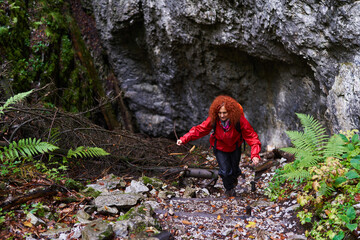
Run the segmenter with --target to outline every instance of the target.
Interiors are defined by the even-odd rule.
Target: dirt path
[[[223,192],[222,180],[220,178],[217,183],[212,189],[210,195],[203,194],[207,191],[201,188],[197,188],[196,198],[185,198],[181,197],[185,189],[179,191],[179,197],[169,199],[160,203],[161,207],[156,210],[156,214],[164,230],[171,232],[175,239],[307,239],[304,234],[304,229],[297,219],[294,211],[297,207],[296,194],[292,194],[291,198],[280,203],[270,202],[263,193],[274,172],[275,167],[266,173],[263,173],[257,181],[257,191],[251,192],[250,182],[253,180],[251,169],[242,169],[247,177],[244,179],[239,179],[239,183],[236,189],[237,197],[225,198]]]

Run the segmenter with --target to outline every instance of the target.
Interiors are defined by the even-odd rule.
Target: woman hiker
[[[225,193],[227,197],[231,197],[236,196],[235,188],[238,182],[238,176],[242,174],[239,165],[241,154],[241,143],[245,140],[248,145],[251,146],[251,160],[255,165],[260,161],[259,153],[261,149],[261,144],[257,134],[247,120],[244,115],[242,106],[234,99],[228,96],[220,95],[214,99],[209,109],[209,115],[207,119],[199,125],[192,127],[189,132],[177,140],[177,145],[181,145],[208,135],[213,128],[214,132],[210,137],[210,142],[217,160],[219,167],[219,174],[223,181],[224,186],[226,190]]]

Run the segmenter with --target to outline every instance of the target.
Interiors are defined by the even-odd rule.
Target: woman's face
[[[221,121],[226,121],[228,118],[228,113],[225,107],[226,106],[222,106],[219,111],[218,114],[219,117]]]

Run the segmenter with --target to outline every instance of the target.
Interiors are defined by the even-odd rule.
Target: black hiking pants
[[[241,175],[241,171],[239,167],[240,160],[241,154],[241,148],[237,147],[235,151],[231,152],[224,152],[216,149],[216,143],[215,141],[214,152],[219,166],[219,170],[218,173],[221,177],[223,181],[223,184],[226,190],[229,190],[235,187],[236,187],[237,178]]]

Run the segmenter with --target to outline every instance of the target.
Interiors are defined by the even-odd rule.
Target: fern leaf
[[[95,157],[96,155],[96,157],[109,155],[110,154],[101,148],[95,147],[90,147],[92,148],[88,148],[88,151],[92,153]]]
[[[279,149],[288,153],[296,155],[298,153],[299,149],[292,147],[287,147]]]
[[[346,152],[347,152],[347,148],[345,147],[345,143],[341,137],[337,135],[333,135],[325,146],[323,151],[324,155],[325,158],[330,157],[334,157],[341,158],[342,155]]]
[[[306,156],[302,158],[298,165],[296,166],[300,167],[307,168],[317,165],[318,163],[318,162],[322,159],[316,156],[313,156],[309,154],[309,155]]]
[[[306,170],[301,169],[299,170],[295,170],[295,171],[284,174],[283,176],[289,179],[299,180],[300,179],[309,179],[311,177],[310,173]]]
[[[326,131],[317,120],[312,117],[313,116],[297,113],[296,114],[302,123],[304,130],[304,135],[305,133],[307,139],[311,145],[316,146],[320,146],[324,144],[328,140],[328,136],[325,133]]]
[[[326,182],[322,181],[320,184],[319,194],[325,196],[330,196],[332,192],[336,191],[335,190],[334,188],[327,185]]]
[[[285,173],[291,172],[295,171],[294,165],[292,164],[288,164],[284,165],[283,169]]]
[[[95,147],[91,147],[85,148],[84,146],[80,146],[73,151],[72,149],[69,150],[67,156],[68,158],[80,156],[81,157],[96,157],[108,155],[110,154],[101,148]]]
[[[0,107],[0,114],[3,113],[3,110],[8,108],[9,105],[14,104],[18,102],[23,100],[25,98],[34,91],[32,90],[30,90],[30,91],[17,94],[15,96],[11,97],[6,101],[4,105]]]
[[[15,159],[20,157],[21,156],[28,157],[32,157],[37,154],[52,151],[56,149],[58,149],[59,148],[55,146],[46,142],[41,142],[41,140],[33,139],[30,138],[26,139],[22,139],[17,142],[14,142],[10,143],[8,147],[4,147],[3,151],[0,158],[3,160],[4,156],[9,159]]]
[[[291,141],[295,148],[305,150],[311,151],[315,150],[315,148],[311,141],[308,140],[308,136],[306,136],[303,132],[291,131],[286,131],[287,136],[288,135],[291,140]]]
[[[78,147],[73,151],[72,149],[69,149],[67,156],[67,158],[71,158],[74,157],[76,158],[78,156],[82,157],[82,152],[84,151],[84,147],[82,146]]]

